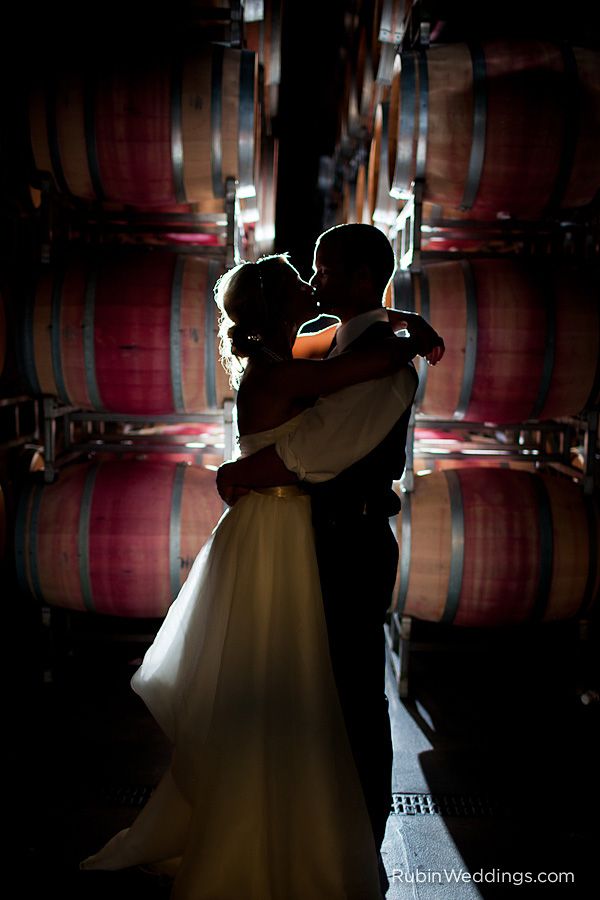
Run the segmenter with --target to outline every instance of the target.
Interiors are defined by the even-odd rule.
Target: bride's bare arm
[[[427,321],[420,314],[388,307],[387,312],[390,323],[394,329],[406,328],[412,337],[416,338],[424,347],[425,352],[418,351],[419,355],[424,356],[430,364],[434,365],[441,360],[444,354],[444,342],[433,330]],[[316,332],[298,335],[293,348],[294,358],[315,359],[324,359],[339,325],[335,324]],[[432,343],[437,338],[437,343]]]
[[[295,358],[316,359],[321,359],[325,357],[331,345],[334,336],[339,326],[337,323],[317,332],[302,334],[298,335],[293,347],[293,354]]]
[[[270,389],[282,399],[289,400],[327,394],[358,383],[390,375],[412,360],[418,352],[418,344],[416,339],[389,337],[368,348],[346,352],[323,360],[296,359],[279,363],[270,370]]]

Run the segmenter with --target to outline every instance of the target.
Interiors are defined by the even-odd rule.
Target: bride
[[[79,866],[84,869],[114,869],[169,860],[174,875],[172,900],[378,900],[381,896],[374,840],[334,684],[312,532],[310,500],[298,484],[250,491],[224,514],[200,553],[131,683],[173,745],[172,763],[137,819]],[[293,360],[291,349],[300,325],[317,314],[312,289],[282,255],[236,266],[221,278],[214,290],[221,315],[222,359],[239,391],[237,401],[241,454],[252,454],[295,428],[305,409],[319,396],[358,382],[391,374],[415,354],[407,341],[390,338],[383,347],[343,354],[329,360]]]

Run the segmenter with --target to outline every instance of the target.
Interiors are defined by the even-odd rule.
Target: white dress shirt
[[[387,310],[382,307],[377,309],[365,312],[354,317],[344,324],[341,324],[335,334],[336,341],[336,345],[327,357],[335,356],[341,353],[369,327],[374,323],[380,321],[389,322]]]
[[[365,456],[380,443],[413,400],[419,382],[413,366],[406,366],[391,376],[360,383],[320,398],[300,417],[297,428],[275,443],[276,451],[288,469],[297,474],[300,479],[315,483],[330,480],[346,468]],[[376,321],[388,321],[387,311],[382,308],[361,314],[341,326],[336,333],[336,346],[329,356],[339,353]]]

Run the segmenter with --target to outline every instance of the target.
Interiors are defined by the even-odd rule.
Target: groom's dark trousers
[[[317,555],[333,668],[348,733],[371,821],[377,849],[381,848],[391,804],[392,747],[387,698],[385,694],[385,641],[383,623],[391,600],[398,562],[398,545],[389,525],[389,516],[398,512],[401,503],[391,489],[392,480],[400,478],[405,464],[405,447],[410,408],[399,411],[399,419],[385,439],[371,453],[330,481],[310,485]],[[352,347],[366,346],[394,333],[386,323],[375,323],[353,342]]]

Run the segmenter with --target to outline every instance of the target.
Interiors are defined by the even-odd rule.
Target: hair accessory
[[[259,286],[261,295],[263,302],[265,301],[264,288],[264,284],[262,276],[260,269],[259,262],[255,263],[255,268],[258,278]]]

